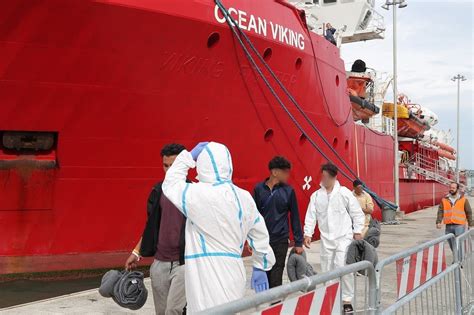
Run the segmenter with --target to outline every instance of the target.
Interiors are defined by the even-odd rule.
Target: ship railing
[[[424,156],[418,153],[413,155],[404,163],[409,171],[415,171],[417,174],[425,176],[425,178],[434,180],[443,184],[447,184],[451,181],[443,175],[443,170],[441,169],[437,160]]]
[[[355,29],[353,33],[349,34],[343,34],[342,39],[342,44],[348,43],[368,40],[375,39],[383,39],[385,36],[385,25],[383,16],[372,8],[368,7],[362,20]]]
[[[411,163],[415,165],[416,166],[438,173],[439,169],[438,161],[432,158],[430,158],[421,154],[417,153],[416,153],[409,159],[409,163]]]
[[[371,31],[375,32],[382,33],[385,31],[385,25],[383,16],[375,10],[373,9],[369,9],[370,13],[370,19],[364,19],[360,24],[357,31],[363,30],[367,31]]]
[[[403,162],[404,165],[408,170],[410,172],[414,171],[416,173],[423,176],[427,179],[431,179],[447,186],[455,180],[450,176],[449,172],[446,172],[439,164],[438,160],[430,158],[418,153],[416,153],[407,160]],[[471,192],[471,189],[464,184],[459,182],[460,189],[468,194]]]
[[[203,311],[198,314],[234,314],[238,313],[247,314],[298,314],[302,313],[317,314],[340,314],[343,312],[342,297],[342,277],[354,277],[354,298],[352,302],[354,309],[357,314],[375,314],[376,281],[374,268],[373,264],[367,261],[361,261],[324,273],[305,278],[273,288],[269,290]]]

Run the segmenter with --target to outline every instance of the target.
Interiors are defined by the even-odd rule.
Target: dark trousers
[[[285,262],[289,245],[287,239],[286,239],[276,243],[269,243],[274,253],[276,260],[275,264],[271,270],[267,271],[267,275],[269,282],[269,287],[271,288],[276,287],[282,285],[282,278],[285,265]]]

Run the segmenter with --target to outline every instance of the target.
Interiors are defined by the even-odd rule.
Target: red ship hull
[[[139,238],[144,224],[146,199],[152,185],[163,177],[159,150],[165,143],[178,142],[190,147],[198,141],[211,140],[226,143],[233,155],[235,164],[234,183],[249,190],[267,175],[266,162],[276,154],[284,155],[293,162],[292,183],[296,189],[302,218],[311,194],[318,186],[319,166],[326,161],[304,138],[253,71],[227,25],[216,21],[213,1],[171,1],[133,0],[101,1],[73,0],[9,0],[0,3],[0,131],[54,132],[56,139],[53,148],[47,152],[27,153],[0,147],[0,274],[10,273],[95,268],[121,265]],[[354,125],[346,84],[344,65],[337,48],[319,36],[308,33],[296,10],[280,1],[251,2],[234,0],[223,3],[304,35],[304,49],[286,44],[272,38],[270,27],[266,36],[248,31],[249,35],[260,52],[271,49],[268,63],[340,155],[376,193],[389,200],[393,200],[393,138]],[[401,185],[401,207],[408,212],[431,205],[444,193],[440,186],[429,181],[418,180]],[[305,176],[312,176],[311,189],[303,190]],[[324,148],[323,142],[303,123],[312,138]],[[285,101],[290,110],[302,121],[295,108]],[[51,167],[38,166],[45,160],[53,162]],[[213,33],[218,33],[218,41],[208,40]],[[336,161],[335,155],[325,148],[326,154]],[[341,177],[342,184],[349,185],[349,181]]]

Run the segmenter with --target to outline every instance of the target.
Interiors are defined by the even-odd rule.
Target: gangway
[[[409,173],[412,172],[423,176],[427,179],[430,179],[447,186],[454,181],[443,175],[445,172],[440,169],[439,165],[437,160],[418,154],[414,154],[413,156],[404,163],[407,168]],[[460,182],[460,188],[465,191],[468,192],[468,187]]]

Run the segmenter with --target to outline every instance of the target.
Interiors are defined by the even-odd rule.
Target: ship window
[[[330,4],[335,3],[338,1],[336,0],[323,0],[324,4]]]
[[[336,138],[334,138],[333,141],[333,147],[336,148],[338,143],[338,139]]]

